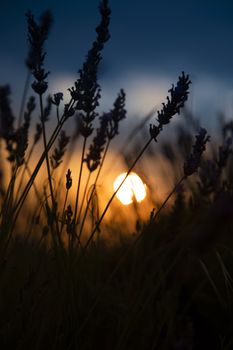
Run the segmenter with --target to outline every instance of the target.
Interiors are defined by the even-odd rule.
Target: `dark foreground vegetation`
[[[182,111],[189,94],[190,84],[189,76],[183,72],[169,91],[169,95],[158,114],[154,124],[149,125],[147,138],[140,151],[133,153],[126,178],[142,157],[153,157],[153,153],[146,155],[152,144],[162,152],[174,178],[174,187],[162,203],[152,208],[145,223],[137,219],[136,230],[133,234],[124,231],[124,227],[104,226],[104,218],[118,190],[110,198],[103,211],[99,213],[97,194],[98,180],[111,143],[119,131],[119,124],[126,116],[124,91],[120,90],[111,110],[99,115],[98,108],[101,90],[97,79],[102,50],[109,37],[110,10],[107,1],[103,0],[100,5],[101,20],[96,30],[97,36],[70,92],[70,101],[63,106],[63,95],[59,91],[45,100],[48,73],[44,67],[45,56],[44,45],[50,30],[52,19],[50,12],[45,12],[37,23],[30,11],[27,16],[29,50],[26,62],[28,72],[20,111],[16,119],[13,113],[10,102],[10,87],[0,86],[0,140],[1,144],[0,195],[0,339],[1,349],[115,349],[143,349],[147,350],[162,349],[180,350],[203,349],[233,349],[233,239],[233,170],[232,149],[233,123],[222,120],[216,142],[211,140],[207,132],[191,116],[186,116],[187,123],[177,128],[172,142],[155,143],[168,124]],[[69,162],[71,151],[75,149],[81,156],[78,178],[72,180],[72,170],[68,166],[60,179],[56,170]],[[106,228],[113,235],[121,237],[118,244],[110,245],[103,237],[103,232]],[[37,180],[42,169],[46,169],[48,180],[41,187]],[[71,119],[75,124],[73,136],[67,136],[66,125]],[[56,122],[52,132],[47,126],[54,111]],[[37,125],[32,120],[32,116],[38,108],[40,117]],[[44,149],[39,157],[35,150],[40,142]],[[74,200],[70,200],[70,190],[75,186]],[[31,86],[36,96],[28,97]],[[84,178],[84,167],[88,168],[88,176]],[[32,166],[31,160],[37,158],[36,164]],[[77,140],[83,147],[77,149]],[[170,198],[173,204],[167,207]]]

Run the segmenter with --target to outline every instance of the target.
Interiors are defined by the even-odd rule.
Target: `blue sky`
[[[109,0],[112,11],[110,28],[111,38],[104,51],[100,74],[100,80],[103,87],[103,108],[109,108],[118,91],[122,86],[126,91],[128,99],[127,106],[130,115],[144,115],[154,107],[159,107],[172,83],[176,81],[178,76],[182,70],[189,73],[193,82],[190,96],[189,107],[197,116],[202,118],[204,126],[213,126],[216,114],[220,111],[226,112],[228,118],[232,116],[233,95],[233,1],[229,0],[128,0]],[[0,76],[0,84],[11,83],[16,102],[20,97],[26,71],[23,64],[27,50],[25,13],[29,8],[37,17],[44,10],[49,8],[53,11],[54,19],[54,25],[47,46],[46,68],[51,71],[50,82],[50,89],[54,92],[65,90],[72,84],[95,35],[95,28],[99,21],[98,6],[99,0],[59,1],[0,0],[0,31],[1,35]]]

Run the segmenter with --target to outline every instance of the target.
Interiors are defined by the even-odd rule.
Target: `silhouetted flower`
[[[201,164],[200,169],[198,174],[199,176],[200,181],[197,182],[199,189],[201,194],[206,195],[208,195],[214,191],[219,187],[220,177],[219,178],[219,173],[216,162],[212,160],[203,160]]]
[[[72,221],[73,212],[71,206],[72,205],[68,205],[68,206],[65,213],[66,215],[66,228],[67,234],[72,234],[73,232],[73,219]]]
[[[231,141],[229,137],[223,145],[219,147],[218,152],[218,159],[214,161],[215,160],[207,160],[202,162],[199,173],[200,182],[198,182],[199,189],[202,194],[207,195],[211,194],[212,192],[216,193],[223,189],[223,184],[221,184],[221,175],[225,167],[226,167],[229,156],[232,154]]]
[[[171,96],[167,98],[167,104],[163,103],[163,107],[161,111],[158,111],[158,113],[157,120],[159,124],[157,126],[150,124],[150,134],[152,138],[156,141],[157,141],[157,137],[162,129],[164,125],[168,124],[173,116],[177,113],[179,114],[180,113],[180,109],[184,106],[184,104],[188,97],[189,91],[189,84],[190,86],[191,82],[189,79],[189,75],[185,75],[183,71],[181,76],[180,76],[176,86],[175,88],[173,84],[172,87],[169,91]]]
[[[150,134],[151,136],[155,141],[156,143],[157,141],[157,137],[162,129],[163,128],[158,127],[160,126],[155,126],[154,124],[150,124],[149,129]]]
[[[24,121],[28,123],[30,121],[32,112],[35,110],[36,106],[35,101],[35,97],[33,96],[32,95],[29,99],[28,103],[27,104],[27,109],[25,113],[24,114]]]
[[[186,177],[191,175],[195,172],[196,172],[198,168],[200,165],[202,154],[204,151],[206,147],[206,143],[210,140],[210,136],[208,134],[207,136],[207,131],[203,128],[201,128],[198,135],[195,136],[196,140],[196,141],[192,148],[193,148],[193,152],[189,155],[184,164],[184,174]]]
[[[90,146],[89,151],[85,159],[85,161],[87,164],[88,169],[92,172],[93,171],[97,168],[100,163],[101,159],[101,153],[103,152],[105,143],[106,143],[108,119],[103,116],[101,119],[100,126],[96,131],[96,135],[93,140],[92,144]]]
[[[70,138],[67,136],[66,135],[65,131],[62,130],[58,141],[58,147],[55,148],[53,154],[51,158],[51,164],[53,169],[56,169],[62,162],[62,157],[63,157],[66,150],[66,147],[68,143]]]
[[[63,100],[63,93],[59,92],[60,93],[55,93],[53,96],[53,100],[51,97],[51,101],[54,105],[59,106],[61,101]]]
[[[27,109],[24,115],[24,123],[22,127],[15,131],[14,128],[14,117],[11,109],[9,96],[10,94],[10,90],[9,86],[0,87],[0,135],[6,142],[6,148],[9,154],[7,159],[12,163],[16,162],[18,166],[22,165],[24,158],[25,152],[27,148],[28,144],[28,131],[30,123],[30,117],[32,112],[35,108],[34,98],[31,96],[27,105]]]
[[[0,137],[4,138],[6,141],[10,138],[14,131],[14,118],[15,120],[11,107],[10,96],[11,92],[10,87],[7,85],[3,86],[0,86]]]
[[[114,108],[107,114],[100,118],[108,118],[107,131],[107,135],[109,139],[112,139],[118,134],[119,122],[126,117],[125,102],[125,93],[123,89],[121,89],[114,103]]]
[[[33,90],[38,94],[40,95],[44,94],[48,87],[48,83],[44,81],[34,81],[31,86],[32,86]]]
[[[113,109],[111,109],[109,113],[104,113],[100,118],[100,127],[97,129],[96,134],[91,145],[90,144],[89,152],[86,157],[85,160],[87,164],[89,171],[94,171],[99,165],[101,161],[101,153],[103,152],[106,142],[107,138],[110,140],[114,138],[118,133],[119,122],[126,117],[126,110],[124,109],[125,103],[125,94],[123,90],[121,90],[114,103]]]
[[[28,146],[28,128],[24,126],[19,128],[15,133],[15,144],[12,150],[11,157],[11,159],[9,158],[12,162],[15,161],[17,165],[17,166],[21,166],[23,164],[24,160],[25,153]]]
[[[28,146],[28,137],[30,124],[32,112],[35,110],[36,106],[35,101],[35,97],[31,96],[27,104],[27,109],[24,114],[24,122],[22,126],[16,131],[17,139],[16,159],[18,166],[23,164],[24,160],[25,153]]]
[[[51,28],[53,19],[52,18],[51,12],[48,10],[41,15],[39,25],[35,23],[34,17],[29,10],[26,15],[28,24],[28,38],[30,46],[29,49],[28,56],[26,60],[26,64],[28,68],[32,71],[36,69],[44,59],[45,55],[43,48],[44,42],[47,38]]]
[[[232,138],[228,138],[223,145],[219,147],[218,158],[217,162],[218,168],[220,171],[226,166],[227,162],[227,161],[229,157],[232,153]]]
[[[100,5],[101,21],[99,25],[96,29],[97,37],[87,55],[86,61],[84,63],[82,69],[79,70],[79,79],[75,82],[75,86],[69,89],[71,96],[76,102],[75,109],[79,110],[79,117],[82,118],[82,126],[80,130],[81,134],[85,137],[88,137],[93,131],[91,123],[95,118],[98,114],[95,110],[99,104],[100,92],[100,87],[97,81],[97,76],[98,66],[101,59],[101,52],[103,48],[104,44],[110,37],[108,29],[110,17],[111,12],[108,6],[108,0],[103,0]]]
[[[41,124],[38,124],[37,122],[36,127],[36,131],[34,137],[34,144],[36,144],[39,140],[42,134],[42,128]]]
[[[64,109],[64,115],[66,119],[67,119],[72,116],[73,116],[75,112],[74,108],[70,107],[69,104],[65,104]]]
[[[45,107],[44,106],[43,117],[43,122],[47,122],[49,119],[50,113],[51,115],[52,105],[51,97],[50,94],[47,98],[47,103]]]
[[[7,144],[7,149],[9,153],[8,160],[13,163],[16,162],[17,166],[21,166],[23,164],[24,160],[25,153],[28,146],[28,137],[29,129],[30,125],[31,115],[36,106],[35,103],[35,99],[34,97],[30,97],[28,102],[27,104],[27,108],[24,114],[24,121],[23,125],[18,128],[17,130],[12,132],[11,134],[11,138],[8,139]]]
[[[26,15],[27,19],[28,31],[29,53],[26,62],[26,64],[34,76],[35,80],[32,84],[33,90],[40,95],[41,95],[47,90],[48,84],[45,80],[50,72],[45,72],[44,67],[43,69],[45,55],[44,48],[44,43],[48,36],[52,23],[52,16],[50,11],[47,11],[41,16],[39,25],[35,22],[34,17],[29,10]]]
[[[66,189],[69,190],[72,186],[72,182],[71,171],[69,168],[66,175]]]

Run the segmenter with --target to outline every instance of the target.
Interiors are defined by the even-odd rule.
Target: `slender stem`
[[[14,210],[15,215],[12,219],[11,226],[11,230],[4,248],[5,253],[7,249],[13,233],[14,228],[16,223],[22,207],[24,203],[38,173],[43,163],[46,156],[46,152],[48,152],[54,143],[63,125],[66,120],[66,117],[64,113],[59,124],[58,123],[52,134],[48,143],[47,142],[47,147],[43,152],[33,172],[31,177],[28,182],[15,207]],[[72,98],[68,104],[68,109],[73,107],[73,106],[75,102]]]
[[[69,165],[71,161],[73,155],[76,149],[75,150],[75,146],[76,140],[72,139],[71,138],[71,142],[68,145],[68,147],[66,155],[67,155],[63,161],[61,165],[62,167],[61,174],[64,174],[66,172]],[[57,187],[60,188],[61,184],[63,180],[63,176],[64,175],[60,176]]]
[[[105,149],[101,163],[96,176],[94,184],[86,206],[85,211],[82,222],[80,229],[79,237],[81,236],[85,222],[89,207],[90,203],[94,193],[98,179],[100,175],[101,170],[102,170],[103,165],[111,140],[108,140],[108,142]]]
[[[52,135],[50,140],[47,145],[47,149],[43,151],[43,152],[33,172],[31,177],[25,187],[16,205],[15,210],[20,211],[24,202],[37,175],[44,161],[46,154],[50,149],[55,141],[58,134],[62,126],[59,126],[59,129],[57,126],[56,129],[54,131],[53,135]]]
[[[64,202],[62,213],[62,217],[61,221],[62,219],[61,223],[60,234],[61,236],[62,232],[64,225],[65,213],[66,203],[67,205],[68,191],[69,191],[67,188]]]
[[[34,145],[32,145],[30,150],[28,154],[28,156],[24,163],[24,168],[22,172],[20,180],[17,191],[15,199],[16,201],[16,203],[19,197],[20,190],[22,187],[25,173],[27,170],[27,166],[30,160],[33,153],[34,147],[35,147],[35,143],[32,144]]]
[[[130,252],[135,246],[143,236],[143,235],[141,232],[133,242],[120,257],[117,264],[112,271],[109,277],[104,284],[101,289],[101,292],[98,293],[93,304],[88,312],[87,316],[80,328],[79,330],[79,334],[80,334],[86,325],[99,300],[101,293],[104,289],[110,282],[114,276],[118,271],[121,265]],[[183,176],[174,187],[164,201],[161,206],[156,213],[154,217],[154,219],[157,217],[168,201],[172,195],[183,181],[186,179],[186,176]],[[168,271],[168,273],[173,265],[173,262],[169,267]],[[86,246],[83,248],[86,249]],[[174,261],[176,261],[175,258]]]
[[[73,155],[76,151],[76,147],[75,149],[77,138],[74,137],[75,133],[74,131],[73,136],[71,136],[71,142],[69,142],[68,147],[66,154],[66,156],[63,161],[61,165],[62,169],[60,172],[62,174],[64,174],[67,170],[71,161]],[[59,178],[57,186],[58,190],[62,185],[63,179],[63,175],[60,175]]]
[[[53,188],[52,183],[52,179],[51,175],[49,159],[48,154],[48,150],[45,154],[46,163],[47,169],[48,178],[50,191],[52,203],[52,207],[53,217],[55,221],[57,236],[60,246],[62,246],[61,237],[60,239],[59,231],[59,227],[57,218],[56,207],[56,202],[54,196]],[[42,95],[40,95],[40,102],[41,118],[42,132],[43,136],[44,148],[45,151],[47,148],[47,144],[45,126],[44,117],[44,113],[43,104]],[[52,226],[54,226],[51,223],[51,230],[53,230]]]
[[[4,248],[8,246],[12,235],[11,230],[11,224],[12,218],[14,214],[13,206],[13,202],[14,188],[16,176],[18,170],[18,166],[16,165],[15,165],[9,185],[9,191],[7,191],[7,194],[6,203],[3,202],[3,208],[1,212],[2,217],[1,228],[1,235],[4,240],[6,237],[6,241],[3,247],[3,249],[1,253],[3,252],[4,253],[6,249]],[[2,256],[3,258],[3,253]]]
[[[40,206],[38,211],[38,207],[36,207],[33,214],[32,213],[32,217],[30,221],[28,220],[27,219],[28,223],[28,229],[24,230],[28,233],[27,234],[25,238],[25,243],[28,242],[29,239],[34,229],[35,231],[35,220],[38,215],[40,215],[41,209],[41,208]],[[42,236],[43,238],[43,235]]]
[[[97,176],[96,174],[95,185],[96,185],[100,175],[101,170],[102,170],[105,159],[110,145],[111,139],[109,139],[105,149],[101,163],[99,168],[98,171]]]
[[[38,190],[35,182],[33,182],[33,187],[37,197],[39,201],[40,204],[41,202],[43,209],[45,209],[44,207],[42,198],[40,197],[39,190]],[[26,163],[25,167],[29,177],[30,178],[32,174],[28,165]]]
[[[60,120],[59,113],[59,106],[57,106],[56,111],[57,118],[58,124]]]
[[[14,187],[14,183],[16,178],[17,170],[18,172],[18,168],[16,165],[14,168],[14,172],[12,174],[8,187],[6,191],[5,197],[3,201],[3,205],[0,213],[0,217],[6,218],[7,216],[8,209],[10,205],[10,201],[12,197],[12,188]]]
[[[30,190],[39,171],[44,161],[45,157],[45,152],[44,150],[31,176],[20,197],[14,208],[15,214],[13,221],[12,220],[11,231],[13,232],[15,224],[25,201]],[[50,141],[47,146],[47,151],[50,149],[55,141],[58,134],[63,124],[58,127],[55,129],[53,134],[51,137]]]
[[[29,87],[30,82],[31,74],[30,70],[28,68],[26,79],[25,81],[23,93],[21,101],[20,110],[18,121],[18,127],[20,127],[22,123],[24,107],[25,107],[26,99]]]
[[[84,192],[84,194],[80,210],[79,215],[77,221],[78,223],[80,219],[81,221],[81,217],[82,207],[86,196],[87,188],[88,187],[91,175],[91,172],[89,172],[88,178],[86,184]],[[88,203],[87,203],[84,215],[84,218],[81,225],[80,230],[78,237],[78,241],[81,242],[81,238],[83,226],[83,224],[85,220],[86,215],[89,205],[90,202],[88,198]]]
[[[114,164],[112,164],[108,167],[107,174],[108,172],[108,171],[112,171],[113,167],[118,163],[118,161],[122,156],[123,155],[127,155],[127,154],[126,150],[128,149],[132,142],[135,138],[139,132],[141,132],[145,125],[147,125],[147,123],[152,117],[155,113],[155,109],[152,109],[147,115],[143,116],[142,115],[142,119],[140,118],[141,121],[134,127],[125,141],[122,146],[118,151],[114,161]]]
[[[2,144],[3,142],[1,138],[0,141],[0,170],[1,168],[0,175],[0,196],[2,204],[3,204],[4,200],[5,189],[3,188],[5,187],[4,184],[4,164],[2,150]]]
[[[32,175],[24,189],[15,207],[15,216],[12,228],[13,229],[17,219],[25,200],[36,177],[44,161],[46,154],[51,148],[55,141],[65,121],[66,120],[64,114],[61,119],[59,124],[56,127],[52,134],[48,143],[47,144],[47,149],[43,151],[43,152],[32,174]],[[74,102],[72,99],[69,104],[69,108],[73,107]]]
[[[78,216],[77,217],[77,222],[78,224],[81,217],[82,210],[84,203],[86,197],[87,191],[89,184],[91,176],[91,171],[89,171],[88,177],[86,183],[83,196],[82,199],[82,200]]]
[[[155,221],[155,220],[158,216],[161,211],[164,207],[170,198],[175,192],[177,189],[186,178],[185,174],[177,183],[174,187],[173,189],[168,195],[162,204],[153,217],[152,220]]]
[[[128,176],[136,164],[143,154],[150,144],[153,139],[153,137],[151,137],[147,142],[138,155],[128,170],[124,178],[109,200],[100,218],[90,236],[84,248],[84,252],[86,251],[97,230],[105,215],[108,209],[116,195]]]
[[[80,193],[81,180],[83,167],[85,151],[87,138],[85,137],[84,136],[82,151],[81,162],[79,174],[78,183],[76,198],[75,204],[74,221],[74,229],[75,231],[76,220],[78,207],[79,191]]]

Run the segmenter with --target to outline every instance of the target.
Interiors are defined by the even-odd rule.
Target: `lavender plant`
[[[27,13],[29,51],[26,61],[28,73],[19,114],[17,121],[12,110],[10,87],[0,86],[0,270],[1,289],[0,308],[0,335],[2,348],[32,349],[42,349],[46,346],[55,349],[92,349],[96,347],[114,349],[143,349],[146,345],[149,349],[212,348],[219,343],[214,334],[223,335],[229,350],[232,337],[232,324],[223,312],[232,310],[232,215],[233,211],[232,122],[227,122],[222,129],[223,144],[216,150],[213,159],[204,159],[204,153],[210,140],[205,128],[200,128],[196,134],[193,147],[191,133],[183,129],[178,132],[176,148],[168,142],[164,144],[163,153],[174,168],[182,164],[180,180],[176,183],[179,172],[173,171],[175,185],[163,202],[153,208],[148,222],[143,222],[137,232],[122,240],[120,245],[109,248],[102,237],[102,222],[114,198],[127,177],[153,141],[157,142],[160,134],[173,119],[176,114],[180,114],[187,101],[191,82],[188,75],[183,72],[169,91],[169,96],[157,114],[156,123],[149,126],[148,139],[129,166],[126,177],[110,198],[103,212],[99,214],[97,186],[112,142],[117,137],[122,122],[126,116],[126,94],[122,88],[108,113],[100,113],[98,109],[101,99],[101,89],[98,79],[98,72],[104,46],[110,36],[109,32],[110,10],[107,0],[101,0],[100,9],[101,20],[96,30],[97,35],[73,86],[69,88],[70,101],[64,104],[62,92],[55,92],[52,97],[47,95],[49,73],[45,67],[45,43],[51,30],[52,18],[50,11],[46,11],[37,22],[31,12]],[[70,139],[67,135],[66,122],[75,115],[83,143],[81,151],[70,143],[81,159],[77,179],[69,162],[68,146]],[[33,78],[31,86],[38,100],[40,112],[39,122],[35,121],[34,135],[30,133],[36,108],[36,100],[34,96],[27,98],[29,82]],[[207,337],[200,322],[211,317],[212,325],[208,346],[202,344],[200,339]],[[45,162],[47,173],[45,183],[37,180]],[[150,118],[150,113],[130,135],[127,143]],[[114,231],[114,221],[107,228],[112,235],[120,235],[121,227]],[[177,196],[166,212],[165,207],[172,195]],[[88,173],[85,185],[83,171],[86,165]],[[150,158],[150,166],[154,163],[159,166],[155,158]],[[21,229],[20,219],[26,221],[25,228]],[[51,121],[54,127],[50,134],[48,125]],[[42,142],[43,152],[38,156],[39,147]],[[32,191],[33,203],[27,199]],[[32,157],[38,161],[32,168]],[[57,181],[59,170],[61,170],[61,181]],[[72,201],[72,189],[76,195]]]
[[[125,102],[125,92],[121,89],[111,111],[103,114],[99,117],[100,125],[96,130],[96,134],[89,146],[89,150],[85,156],[87,140],[94,130],[92,124],[98,115],[97,108],[99,104],[101,88],[97,80],[98,68],[101,58],[101,53],[105,44],[110,37],[109,32],[110,10],[107,1],[103,0],[100,6],[101,21],[96,29],[97,37],[87,55],[86,60],[80,70],[78,78],[69,90],[71,98],[69,103],[65,104],[63,115],[60,116],[59,110],[64,95],[59,92],[54,94],[52,98],[48,95],[46,108],[43,104],[43,99],[48,87],[47,79],[49,72],[44,69],[45,53],[44,46],[52,25],[52,17],[49,11],[45,12],[38,24],[31,12],[27,13],[29,51],[26,63],[34,79],[32,88],[38,96],[40,108],[40,124],[37,124],[33,147],[39,140],[42,133],[44,150],[33,172],[28,169],[28,162],[32,153],[32,147],[28,157],[25,168],[31,176],[23,191],[16,196],[17,200],[14,204],[14,213],[9,237],[11,236],[16,222],[25,200],[45,159],[47,172],[51,202],[51,209],[47,198],[45,211],[54,219],[48,220],[55,245],[63,246],[61,235],[62,231],[58,223],[60,219],[64,223],[64,215],[67,199],[65,199],[65,205],[61,215],[59,214],[58,203],[55,197],[55,191],[52,181],[52,170],[56,169],[60,164],[69,140],[62,128],[66,120],[72,116],[76,109],[80,124],[80,132],[83,137],[83,143],[74,209],[73,222],[73,229],[76,237],[81,236],[91,201],[95,192],[96,186],[110,143],[119,132],[119,122],[126,117]],[[171,120],[174,115],[179,113],[188,97],[190,81],[188,76],[183,71],[176,85],[169,90],[170,95],[167,99],[157,117],[157,125],[150,125],[150,138],[128,170],[125,179],[153,140],[157,142],[157,138],[162,130]],[[45,124],[49,119],[52,104],[56,106],[57,125],[48,140]],[[88,240],[85,249],[86,249],[103,219],[114,197],[124,181],[123,181],[111,197]],[[82,178],[83,163],[86,163],[89,173],[81,204],[79,204],[79,195]],[[88,188],[91,175],[98,167],[98,171],[82,218],[81,220],[82,209]],[[22,159],[27,148],[27,141],[25,136],[25,141],[20,143],[19,153]],[[20,135],[27,135],[28,122],[20,128]],[[53,153],[49,157],[49,152],[59,135],[58,146],[54,148]],[[79,222],[80,226],[78,236],[75,229]],[[13,120],[11,116],[9,126],[13,126]]]
[[[184,103],[187,99],[189,91],[189,85],[192,83],[189,79],[189,75],[185,75],[184,71],[179,78],[176,87],[172,86],[172,87],[169,91],[171,96],[167,98],[167,104],[164,103],[162,110],[158,112],[158,125],[154,125],[150,124],[150,138],[140,152],[128,170],[124,178],[118,187],[109,200],[100,217],[94,229],[88,239],[84,249],[86,250],[88,246],[92,240],[109,207],[115,197],[117,193],[132,170],[138,161],[144,153],[152,141],[153,140],[157,143],[157,138],[160,133],[165,125],[169,123],[171,119],[175,114],[180,113],[180,109],[184,106]]]
[[[75,84],[70,90],[71,95],[76,103],[75,108],[78,112],[80,120],[80,132],[84,138],[82,151],[81,164],[79,174],[77,191],[75,204],[74,219],[74,230],[77,216],[79,196],[85,151],[87,138],[92,134],[93,130],[92,123],[98,114],[96,111],[97,106],[99,105],[100,93],[101,90],[97,80],[98,67],[101,60],[101,52],[104,48],[104,44],[109,40],[110,36],[108,26],[109,28],[110,16],[111,12],[107,0],[103,0],[101,3],[99,8],[101,16],[101,21],[99,25],[96,29],[97,36],[89,52],[81,70],[79,70],[79,77]]]

